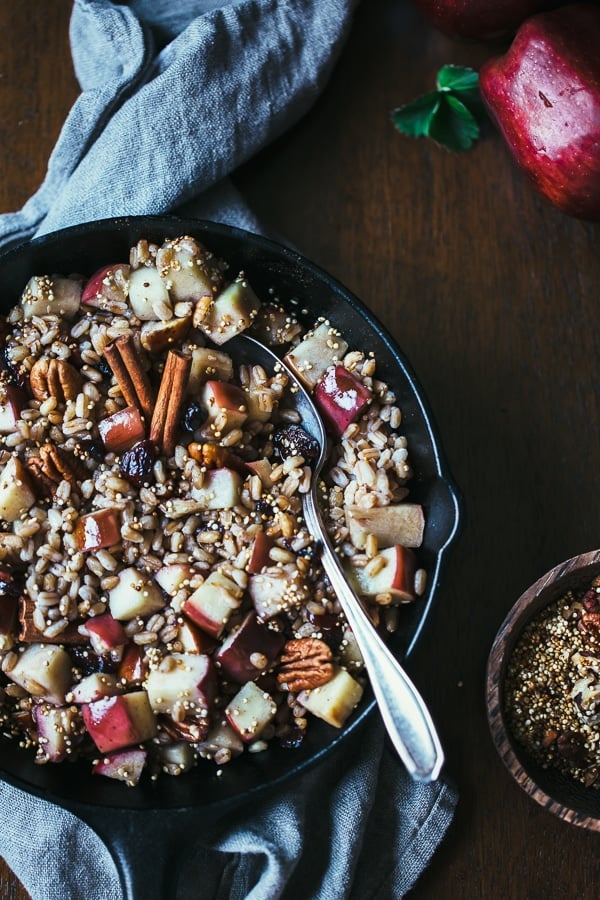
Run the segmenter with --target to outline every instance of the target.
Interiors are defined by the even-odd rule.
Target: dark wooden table
[[[428,28],[404,0],[370,0],[359,7],[352,33],[325,93],[302,122],[239,172],[238,185],[263,219],[354,290],[386,323],[415,367],[434,410],[453,472],[467,500],[468,517],[431,622],[410,667],[434,713],[461,796],[453,827],[411,896],[463,900],[486,898],[585,898],[597,896],[600,873],[599,837],[561,823],[526,798],[506,774],[489,738],[484,709],[484,669],[492,639],[507,610],[530,583],[560,560],[600,545],[600,228],[568,218],[539,199],[512,166],[501,140],[491,130],[473,151],[461,156],[399,136],[389,124],[390,109],[432,88],[438,66],[450,62],[478,67],[495,48],[451,41]],[[34,15],[29,4],[0,1],[0,211],[16,210],[38,186],[63,120],[77,94],[68,45],[69,0],[50,0]],[[0,893],[3,898],[27,897],[12,873],[0,863]]]

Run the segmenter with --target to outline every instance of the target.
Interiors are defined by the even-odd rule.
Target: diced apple
[[[195,763],[195,755],[194,750],[188,742],[182,741],[180,742],[161,745],[158,746],[158,757],[163,771],[170,775],[176,776],[184,773],[192,768]]]
[[[300,607],[308,598],[308,586],[298,571],[293,567],[287,568],[273,566],[262,573],[253,575],[249,579],[248,590],[258,617],[261,621],[265,621],[283,613]]]
[[[24,391],[12,385],[0,385],[0,434],[12,434],[15,430],[17,421],[20,417],[22,409],[27,405],[27,397]]]
[[[8,572],[2,571],[0,574],[0,652],[9,650],[13,647],[17,639],[19,599],[18,591],[11,589],[12,575]],[[7,589],[2,591],[3,586]]]
[[[231,757],[239,756],[244,751],[244,744],[236,731],[230,726],[226,720],[222,720],[211,728],[205,740],[198,745],[198,749],[201,755],[212,758],[220,751],[225,750],[229,751]]]
[[[362,568],[352,568],[351,572],[361,594],[366,597],[371,597],[385,593],[389,593],[400,602],[409,602],[415,599],[415,574],[417,566],[416,556],[411,549],[398,545],[380,551],[378,555],[384,562],[383,567],[374,574],[370,574],[369,566]]]
[[[194,314],[194,326],[200,329],[211,341],[219,346],[243,331],[250,326],[260,307],[260,301],[248,283],[243,279],[237,279],[218,294],[212,303],[208,305],[201,302],[196,306]]]
[[[190,300],[197,301],[205,297],[212,299],[221,282],[221,265],[219,260],[202,245],[188,234],[174,239],[167,239],[157,252],[156,261],[157,268],[168,289],[171,298],[177,302]]]
[[[243,592],[233,579],[216,570],[211,573],[199,588],[195,590],[182,607],[182,612],[201,628],[214,638],[219,638],[232,613],[239,608]]]
[[[127,636],[120,622],[115,619],[110,613],[106,613],[87,620],[84,626],[85,632],[89,638],[90,644],[95,653],[102,655],[127,644],[128,640]]]
[[[147,751],[141,748],[133,748],[131,749],[115,751],[104,756],[93,765],[92,772],[96,775],[101,775],[124,782],[130,786],[134,786],[138,784],[146,764],[147,758]]]
[[[157,732],[156,719],[149,702],[147,693],[143,690],[126,694],[102,699],[82,706],[82,713],[85,726],[87,730],[100,752],[104,753],[138,744],[154,737]]]
[[[197,574],[191,565],[183,563],[164,565],[154,573],[154,579],[161,588],[170,597],[174,597],[182,588],[189,587],[190,581],[193,576]]]
[[[138,408],[134,406],[127,406],[108,417],[98,422],[98,431],[101,439],[107,451],[117,453],[129,449],[135,444],[145,439],[145,427],[142,417]]]
[[[377,537],[378,547],[387,548],[398,544],[410,548],[419,548],[422,544],[425,525],[424,513],[421,504],[401,503],[366,509],[356,506],[347,506],[346,511],[346,521],[351,542],[359,549],[364,549],[369,533]]]
[[[129,301],[134,314],[141,320],[166,320],[172,317],[172,306],[168,291],[156,268],[149,266],[143,266],[131,272],[129,280]]]
[[[189,316],[172,318],[165,321],[148,321],[143,324],[140,333],[140,341],[143,348],[150,353],[159,354],[173,346],[179,345],[186,337],[191,327],[192,320],[191,313]]]
[[[195,398],[199,393],[202,386],[207,380],[217,380],[223,382],[230,381],[233,377],[233,360],[227,353],[213,348],[201,347],[194,347],[191,351],[192,361],[187,390],[188,396]]]
[[[114,696],[121,693],[117,677],[109,673],[96,672],[84,677],[80,682],[73,686],[67,694],[67,701],[70,703],[81,704],[93,702],[104,697]]]
[[[22,462],[16,457],[11,457],[0,474],[0,519],[10,522],[16,521],[35,504],[36,498],[31,486],[28,474]]]
[[[79,281],[58,276],[33,276],[27,284],[21,298],[24,319],[28,320],[36,316],[58,315],[63,319],[73,318],[79,310],[81,295],[81,285]]]
[[[312,390],[327,370],[343,358],[348,348],[347,344],[329,322],[324,322],[312,331],[307,333],[301,342],[284,357],[284,361],[308,390]]]
[[[28,646],[20,656],[16,664],[8,674],[9,678],[33,696],[59,706],[64,705],[66,691],[70,687],[72,678],[70,657],[66,650],[57,645],[35,643]]]
[[[118,675],[121,682],[129,686],[135,685],[139,685],[146,679],[148,672],[148,665],[145,658],[145,652],[143,647],[132,642],[124,648],[122,657],[119,664]]]
[[[263,730],[273,719],[277,711],[277,707],[271,695],[257,687],[254,682],[248,681],[229,703],[225,710],[225,714],[228,722],[244,743],[249,743],[258,738]]]
[[[165,599],[160,588],[153,579],[144,575],[137,569],[130,567],[120,571],[118,584],[108,592],[110,612],[114,618],[120,621],[126,621],[138,617],[146,617],[164,608],[166,604]]]
[[[183,653],[200,654],[204,654],[212,652],[217,645],[216,639],[212,637],[191,622],[184,619],[179,625],[177,639],[181,645]]]
[[[113,546],[119,542],[121,538],[117,509],[105,508],[80,516],[75,526],[74,537],[77,548],[83,552],[87,552]]]
[[[104,266],[93,274],[84,286],[81,297],[81,305],[102,309],[107,307],[107,303],[114,302],[126,303],[130,270],[130,265],[123,263],[117,263],[108,266]]]
[[[303,706],[312,714],[337,728],[341,728],[361,700],[363,693],[363,688],[345,669],[337,667],[332,679],[324,685],[313,689],[300,692],[297,698],[299,704]]]
[[[334,436],[340,437],[349,425],[357,419],[372,399],[372,391],[367,387],[353,374],[340,365],[329,367],[314,388],[314,400],[327,427]]]
[[[227,468],[219,468],[205,471],[202,487],[193,487],[190,491],[190,497],[199,504],[199,508],[207,510],[214,510],[231,509],[239,503],[242,482],[239,474],[231,469]]]
[[[364,667],[364,661],[354,634],[351,629],[347,626],[344,631],[340,647],[340,660],[346,669],[353,671],[361,671]]]
[[[220,437],[235,428],[241,428],[248,418],[247,394],[236,385],[216,380],[208,380],[201,388],[199,394],[199,401],[206,410],[207,414],[204,430],[209,437],[217,429]]]
[[[264,457],[258,460],[246,462],[247,468],[260,477],[263,487],[268,490],[274,485],[271,477],[272,465],[270,461]]]
[[[259,531],[255,537],[252,546],[250,558],[246,566],[246,571],[251,574],[258,574],[262,572],[263,568],[271,566],[272,564],[269,554],[275,542],[272,536],[263,531]]]
[[[36,704],[33,710],[33,717],[37,728],[39,749],[36,760],[38,762],[51,762],[56,763],[64,761],[73,751],[80,739],[83,729],[78,709],[71,707],[60,707],[52,706],[46,703]]]
[[[263,304],[256,316],[251,328],[252,334],[267,345],[275,347],[290,343],[301,330],[300,324],[294,321],[283,307],[272,304]]]
[[[214,658],[226,679],[240,683],[256,680],[275,660],[285,642],[285,635],[260,622],[254,612],[249,612],[237,630],[227,636]]]
[[[155,713],[163,713],[172,714],[175,707],[183,704],[190,715],[196,715],[203,710],[208,713],[212,711],[217,692],[217,680],[212,660],[206,655],[174,653],[165,657],[160,667],[149,672],[146,684],[150,704]]]

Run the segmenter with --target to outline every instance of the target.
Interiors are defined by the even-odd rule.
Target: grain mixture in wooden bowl
[[[289,310],[268,298],[261,303],[242,273],[237,275],[192,237],[184,236],[158,246],[139,240],[126,263],[110,264],[92,276],[34,275],[24,289],[20,303],[0,322],[0,717],[3,734],[34,750],[40,763],[88,757],[95,772],[135,785],[143,772],[180,774],[207,757],[220,766],[244,751],[260,752],[274,739],[291,748],[300,745],[312,715],[340,728],[361,699],[365,677],[358,649],[320,565],[318,549],[304,526],[301,502],[318,448],[302,427],[285,374],[237,363],[227,352],[227,340],[245,329],[277,349],[315,398],[332,435],[333,448],[323,482],[327,525],[352,580],[377,626],[395,631],[402,606],[423,592],[425,575],[413,551],[422,544],[423,509],[407,499],[411,470],[396,397],[376,376],[376,359],[349,344],[324,320],[305,331]]]

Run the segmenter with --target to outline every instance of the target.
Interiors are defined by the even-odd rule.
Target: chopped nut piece
[[[328,645],[320,639],[311,637],[291,640],[287,642],[281,656],[281,664],[277,679],[280,685],[286,685],[288,690],[294,693],[299,691],[313,689],[327,683],[333,676],[332,653]]]

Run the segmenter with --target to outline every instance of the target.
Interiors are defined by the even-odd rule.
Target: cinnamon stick
[[[146,421],[150,422],[153,414],[154,404],[154,392],[147,373],[142,365],[133,335],[127,334],[114,339],[104,350],[104,356],[114,374],[128,406],[137,406],[142,413]]]
[[[171,456],[175,450],[177,429],[184,406],[186,393],[192,362],[191,354],[171,349],[167,355],[150,427],[150,440],[157,445],[160,452],[167,456]]]

